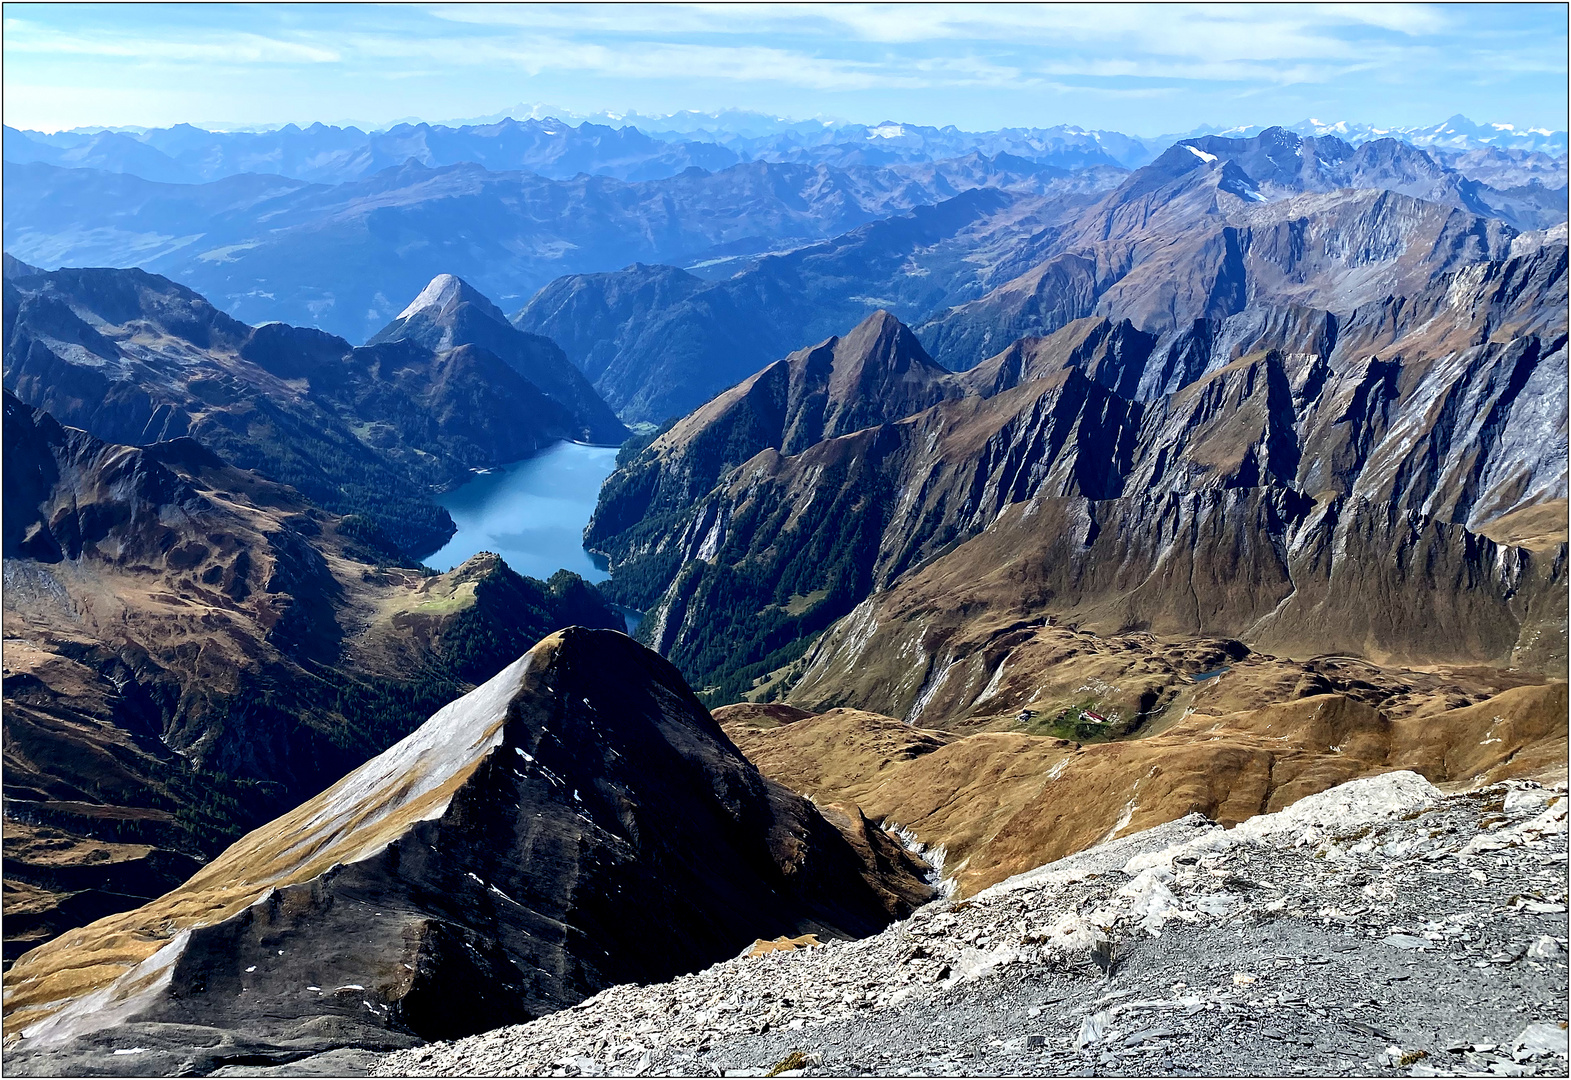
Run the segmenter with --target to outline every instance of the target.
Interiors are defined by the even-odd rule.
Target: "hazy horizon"
[[[680,129],[659,127],[660,122],[687,116],[695,119],[746,113],[765,117],[766,113],[740,109],[684,110],[660,114],[604,111],[587,115],[563,108],[524,105],[472,116],[431,118],[412,115],[376,122],[360,118],[315,118],[252,123],[207,119],[186,120],[168,124],[86,124],[55,128],[31,128],[5,121],[10,127],[43,133],[112,131],[129,133],[165,129],[183,124],[217,133],[268,132],[294,126],[303,130],[317,124],[340,129],[355,128],[368,133],[384,132],[405,124],[438,127],[484,126],[508,119],[516,121],[555,119],[575,127],[585,122],[663,131]],[[1287,126],[1301,123],[1367,125],[1384,130],[1438,125],[1459,115],[1478,125],[1502,124],[1517,132],[1552,133],[1567,130],[1564,124],[1558,127],[1541,127],[1511,122],[1509,118],[1451,114],[1407,126],[1358,117],[1268,117],[1232,127],[1204,119],[1169,131],[1150,132],[1095,127],[1065,118],[1029,125],[1001,125],[1005,127],[1051,128],[1060,126],[1085,130],[1118,130],[1127,135],[1147,139],[1205,129],[1220,131]],[[946,125],[926,124],[921,118],[895,115],[873,119],[817,115],[772,117],[781,124],[861,125],[869,128],[886,123],[942,128]],[[999,129],[971,128],[975,132]]]

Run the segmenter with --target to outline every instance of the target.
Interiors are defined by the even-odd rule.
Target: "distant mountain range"
[[[1276,127],[1249,139],[1203,136],[1177,144],[1110,190],[1060,188],[1043,194],[975,190],[790,252],[737,262],[733,274],[712,282],[671,267],[636,266],[613,273],[563,277],[540,291],[516,317],[521,328],[556,340],[626,420],[656,422],[693,407],[780,355],[846,329],[874,310],[885,309],[910,322],[936,359],[955,369],[969,368],[1022,334],[1046,334],[1079,317],[1123,310],[1145,331],[1166,334],[1208,311],[1237,310],[1246,297],[1281,288],[1272,276],[1255,280],[1241,269],[1258,258],[1259,233],[1298,219],[1319,221],[1332,191],[1389,192],[1422,201],[1425,215],[1453,210],[1483,228],[1527,231],[1565,221],[1566,189],[1530,185],[1500,190],[1470,179],[1422,150],[1388,138],[1355,147],[1333,136],[1301,137]],[[1224,261],[1237,260],[1236,290],[1210,294],[1190,275],[1230,250]],[[1379,289],[1391,283],[1340,270],[1336,289]],[[1169,249],[1171,226],[1205,249]],[[1165,240],[1123,249],[1127,237],[1142,232]],[[1292,273],[1306,274],[1312,257],[1305,252]],[[1306,284],[1296,281],[1289,292],[1307,300]]]
[[[639,153],[668,154],[677,145],[623,130],[532,120],[465,129],[401,128],[377,136],[387,146],[342,145],[347,129],[313,128],[228,136],[174,128],[145,135],[170,148],[193,146],[191,160],[274,168],[307,163],[300,171],[329,177],[387,166],[355,179],[330,184],[248,171],[194,184],[148,179],[128,170],[156,146],[123,133],[95,136],[46,160],[8,164],[4,179],[7,252],[36,266],[139,266],[192,287],[239,320],[316,326],[353,342],[365,341],[398,315],[404,299],[440,273],[457,274],[511,313],[529,306],[519,325],[556,338],[626,420],[656,423],[686,410],[776,356],[840,329],[880,306],[920,324],[1028,269],[1052,243],[1052,230],[1128,175],[1081,134],[1001,135],[987,147],[931,162],[924,156],[961,149],[957,133],[897,125],[826,161],[754,161],[635,180],[588,173],[594,167],[634,174]],[[1529,230],[1565,220],[1565,160],[1526,150],[1425,151],[1389,137],[1354,145],[1336,136],[1303,136],[1275,127],[1245,140],[1210,134],[1186,140],[1179,159],[1200,164],[1194,153],[1235,158],[1241,184],[1266,201],[1341,187],[1374,187],[1415,195]],[[665,333],[613,360],[589,323],[552,317],[575,276],[620,272],[631,264],[672,266],[716,288],[685,285],[703,305],[776,277],[762,304],[742,297],[725,300],[690,338]],[[694,378],[656,385],[645,380],[637,349],[704,353],[725,329],[744,326]],[[904,226],[856,231],[981,190],[995,194],[924,220],[904,241],[893,240]],[[867,263],[868,244],[907,244],[912,265],[895,269],[895,247]],[[933,249],[917,239],[948,221],[961,232]],[[992,197],[991,224],[958,225]],[[694,143],[682,161],[702,160],[716,145]],[[615,335],[627,341],[642,331],[624,321]],[[531,169],[549,166],[572,177],[553,179]],[[843,253],[824,260],[827,240]],[[820,269],[840,279],[815,283]],[[662,320],[681,314],[660,304]]]
[[[194,288],[239,319],[313,325],[359,343],[397,316],[407,299],[439,273],[456,273],[511,312],[559,275],[618,269],[636,261],[717,268],[735,256],[798,247],[980,186],[1034,193],[1091,182],[1112,185],[1123,172],[1115,165],[1074,173],[1017,158],[971,154],[963,158],[880,167],[752,162],[713,172],[693,169],[657,180],[629,181],[585,174],[555,181],[527,171],[497,171],[472,162],[427,167],[414,159],[361,179],[332,186],[250,173],[197,184],[158,183],[127,173],[37,163],[8,165],[4,174],[6,251],[34,266],[139,266]]]
[[[430,168],[472,162],[497,171],[521,170],[566,180],[582,172],[628,180],[661,179],[694,167],[713,171],[752,161],[872,166],[935,161],[977,153],[991,157],[1003,152],[1039,164],[1072,169],[1095,165],[1144,166],[1176,141],[1210,135],[1251,138],[1272,125],[1224,128],[1209,126],[1150,138],[1067,125],[976,132],[890,121],[870,125],[824,121],[787,121],[742,111],[650,117],[635,115],[558,118],[520,109],[525,118],[507,115],[461,124],[402,123],[374,132],[317,123],[305,128],[292,124],[266,131],[210,131],[187,124],[138,131],[80,129],[51,133],[4,128],[4,160],[102,169],[165,182],[193,183],[258,172],[325,184],[357,180],[412,159]],[[1307,119],[1284,127],[1302,136],[1335,136],[1353,145],[1389,138],[1445,153],[1493,150],[1565,157],[1567,132],[1502,124],[1476,124],[1460,115],[1430,126],[1381,128],[1373,125]]]

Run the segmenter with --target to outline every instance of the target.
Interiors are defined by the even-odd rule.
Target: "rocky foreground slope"
[[[924,865],[858,815],[829,814],[762,776],[739,753],[669,664],[620,633],[572,628],[546,638],[487,683],[440,710],[416,732],[303,805],[239,840],[184,885],[146,906],[65,934],[18,959],[4,985],[8,1072],[98,1071],[119,1055],[132,1073],[202,1073],[232,1061],[281,1062],[340,1046],[389,1046],[480,1031],[562,1009],[613,983],[657,982],[735,954],[760,936],[854,937],[875,932],[933,896]]]
[[[966,901],[936,903],[867,940],[737,958],[663,985],[614,987],[572,1009],[529,1024],[377,1058],[339,1058],[338,1069],[370,1065],[378,1075],[1274,1075],[1565,1075],[1567,1064],[1566,788],[1515,782],[1447,796],[1413,773],[1398,772],[1350,783],[1225,830],[1196,814],[1012,877]]]

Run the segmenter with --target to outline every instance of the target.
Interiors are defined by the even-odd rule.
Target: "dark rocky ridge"
[[[273,323],[253,328],[224,315],[191,290],[138,270],[70,270],[36,274],[13,262],[5,280],[5,385],[24,401],[111,442],[140,445],[189,435],[234,463],[293,486],[330,511],[368,515],[406,553],[434,551],[452,532],[451,518],[430,500],[431,490],[457,485],[474,470],[513,462],[563,438],[619,441],[625,431],[553,345],[492,319],[476,318],[480,303],[436,304],[440,285],[375,345],[357,349],[321,331]]]
[[[328,515],[288,488],[232,467],[188,438],[137,448],[108,444],[5,396],[4,553],[5,960],[67,929],[140,903],[172,888],[246,829],[311,796],[412,729],[436,706],[491,675],[544,633],[572,623],[619,627],[622,619],[586,582],[564,571],[547,583],[521,578],[494,556],[479,556],[445,576],[375,566],[395,555],[365,520]]]
[[[889,313],[880,311],[867,318],[843,338],[836,336],[777,361],[678,422],[639,451],[607,481],[598,511],[584,535],[591,549],[636,526],[640,532],[656,535],[711,489],[724,473],[769,447],[790,454],[874,424],[890,422],[963,393],[955,377],[931,361],[911,332]]]
[[[7,985],[8,1064],[61,1045],[88,1054],[106,1038],[184,1039],[184,1068],[205,1071],[216,1063],[203,1050],[228,1033],[267,1046],[256,1057],[286,1060],[309,1050],[455,1036],[543,1015],[616,983],[660,981],[735,955],[755,938],[809,933],[842,938],[872,934],[932,895],[919,863],[865,820],[830,822],[808,801],[765,779],[741,755],[667,662],[618,633],[571,628],[550,636],[484,685],[442,709],[414,734],[304,805],[243,838],[185,885],[148,906],[63,936],[17,961]]]

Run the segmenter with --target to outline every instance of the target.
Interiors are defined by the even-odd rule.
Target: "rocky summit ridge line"
[[[549,339],[516,330],[491,301],[454,274],[440,274],[390,323],[366,342],[369,347],[386,342],[411,341],[440,354],[464,346],[489,350],[543,392],[553,402],[567,409],[577,427],[571,434],[583,441],[612,445],[625,441],[628,431],[580,373]]]
[[[619,633],[571,628],[548,637],[483,685],[441,709],[416,732],[290,813],[242,838],[184,885],[147,906],[64,935],[20,958],[6,979],[7,1068],[83,1066],[127,1038],[160,1046],[160,1070],[209,1071],[231,1056],[282,1061],[339,1046],[386,1046],[483,1030],[559,1009],[614,983],[658,981],[734,954],[759,936],[859,936],[876,931],[933,895],[922,864],[861,818],[826,818],[810,802],[763,778],[738,752],[668,664]]]

